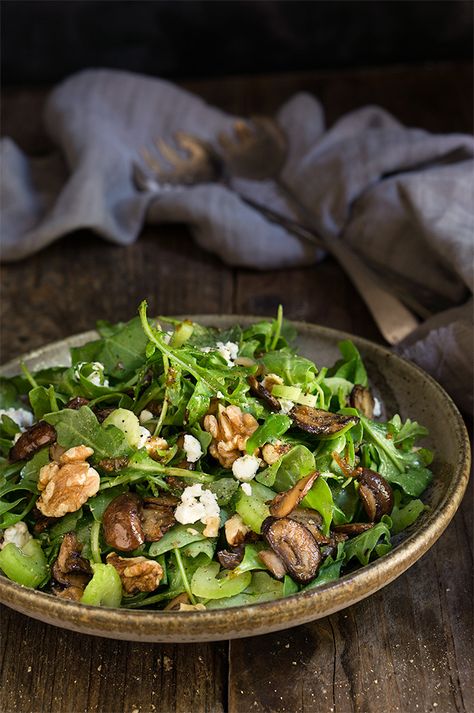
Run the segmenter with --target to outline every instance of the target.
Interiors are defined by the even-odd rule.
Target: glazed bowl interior
[[[22,587],[0,575],[0,601],[23,613],[48,623],[83,633],[135,641],[156,641],[187,642],[236,638],[265,633],[294,626],[325,616],[357,602],[388,584],[405,571],[430,548],[448,525],[460,503],[468,481],[470,461],[469,441],[462,418],[450,398],[434,380],[420,369],[382,347],[360,338],[337,331],[304,323],[295,323],[299,335],[297,344],[299,353],[313,360],[318,366],[331,365],[339,357],[338,342],[350,337],[359,349],[366,365],[372,387],[383,406],[382,420],[398,412],[403,419],[408,417],[421,423],[429,429],[429,435],[422,443],[436,452],[432,467],[435,479],[422,498],[429,507],[410,528],[393,540],[394,548],[390,553],[368,565],[311,591],[280,600],[248,606],[202,612],[165,612],[90,607]],[[54,365],[68,365],[70,346],[82,344],[96,337],[96,332],[87,332],[37,350],[23,358],[27,366],[34,370]],[[204,324],[224,328],[236,323],[244,325],[264,319],[260,317],[194,315],[193,319]],[[13,360],[0,369],[1,375],[9,376],[19,372],[19,360]]]

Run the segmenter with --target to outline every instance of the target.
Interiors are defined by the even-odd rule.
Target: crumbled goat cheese
[[[220,391],[217,391],[217,395],[216,393],[217,398],[221,399],[224,398],[224,394]]]
[[[186,487],[181,496],[181,502],[175,510],[175,519],[182,524],[192,524],[199,521],[206,525],[210,522],[213,523],[215,518],[220,518],[220,509],[217,503],[217,499],[215,494],[208,490],[203,489],[202,484],[194,484],[194,485]]]
[[[186,454],[186,460],[191,463],[197,462],[203,454],[199,440],[193,436],[185,433],[184,439],[184,443],[183,447]]]
[[[145,409],[140,412],[139,417],[140,424],[144,424],[150,420],[153,419],[153,413],[146,409]]]
[[[109,383],[108,379],[104,375],[104,365],[100,362],[92,362],[91,365],[92,369],[90,374],[85,377],[89,382],[97,386],[108,387]],[[81,362],[76,365],[74,372],[74,376],[76,380],[80,381],[81,371],[82,367],[88,362]]]
[[[216,346],[218,351],[223,357],[226,361],[229,367],[234,367],[234,362],[238,355],[238,351],[239,347],[236,343],[228,341],[224,344],[223,342],[217,342]]]
[[[239,480],[245,482],[251,481],[255,476],[261,463],[260,458],[247,454],[235,460],[232,466],[232,474]]]
[[[136,448],[139,449],[144,447],[146,442],[151,436],[152,435],[150,431],[146,428],[142,426],[139,429],[139,436],[138,440],[136,444]]]
[[[378,417],[382,414],[382,410],[380,401],[375,396],[374,399],[373,417]]]
[[[294,406],[295,404],[291,400],[282,398],[277,400],[279,401],[281,408],[280,413],[284,414],[288,414]]]
[[[253,495],[252,494],[252,489],[250,484],[246,482],[244,482],[241,484],[241,488],[244,493],[249,496]]]
[[[0,409],[0,418],[5,415],[14,421],[20,428],[23,431],[32,426],[33,422],[33,414],[29,411],[25,409],[21,408],[16,409],[14,408],[9,408],[7,409]]]
[[[3,542],[0,547],[2,550],[7,544],[11,543],[15,544],[18,548],[22,549],[29,541],[33,539],[31,534],[30,534],[26,525],[24,522],[19,522],[5,529],[3,536]]]

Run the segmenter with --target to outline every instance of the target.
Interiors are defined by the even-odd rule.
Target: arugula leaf
[[[346,380],[352,383],[368,387],[368,376],[362,359],[358,350],[351,340],[343,340],[338,345],[342,357],[328,372],[328,377],[338,377]]]
[[[429,509],[420,499],[409,499],[406,503],[402,504],[402,496],[400,491],[394,491],[394,505],[390,517],[392,521],[392,525],[391,530],[392,534],[397,534],[404,530],[416,521],[422,512]]]
[[[389,516],[383,516],[382,520],[369,530],[360,534],[344,543],[344,563],[347,564],[355,557],[363,565],[367,565],[373,555],[381,556],[387,553],[391,549],[390,530],[392,522]]]
[[[106,374],[120,380],[128,379],[135,373],[145,360],[145,351],[148,340],[142,329],[140,318],[136,317],[124,324],[120,323],[114,326],[102,324],[101,329],[103,337],[80,347],[74,347],[70,350],[73,365],[83,362],[99,361],[104,365]]]
[[[301,507],[308,507],[319,512],[323,519],[324,526],[323,530],[326,535],[330,533],[329,532],[333,514],[333,499],[331,490],[325,479],[320,475],[316,480],[310,490],[301,503]]]
[[[278,493],[287,490],[291,487],[301,478],[315,470],[315,461],[314,456],[309,449],[302,445],[297,445],[272,465],[261,472],[256,476],[256,480],[260,483],[269,487],[273,487]]]
[[[22,408],[23,404],[19,398],[18,390],[15,386],[14,382],[6,377],[0,377],[0,409],[18,408]]]
[[[54,426],[57,432],[58,443],[66,449],[80,445],[86,445],[94,450],[93,463],[106,458],[115,458],[127,454],[129,449],[125,436],[116,426],[101,427],[95,415],[88,406],[82,406],[79,410],[67,409],[54,413],[47,414],[43,419]]]
[[[303,587],[301,591],[307,591],[326,583],[338,579],[340,576],[341,568],[344,562],[345,557],[344,552],[344,543],[340,542],[338,546],[335,560],[330,556],[325,559],[320,568],[317,577],[307,585]]]

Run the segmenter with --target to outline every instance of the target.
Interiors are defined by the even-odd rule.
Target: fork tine
[[[144,160],[146,164],[151,170],[153,172],[159,175],[163,175],[164,171],[162,166],[158,160],[144,147],[140,149],[140,154]]]
[[[190,155],[190,161],[197,159],[202,160],[206,158],[208,151],[201,140],[188,134],[185,132],[176,132],[175,138],[180,147]]]
[[[234,133],[238,141],[242,142],[247,140],[253,138],[255,133],[248,124],[249,123],[239,119],[234,122]]]
[[[178,152],[174,149],[166,142],[160,137],[155,142],[155,144],[162,155],[172,166],[177,167],[183,164],[183,159]]]

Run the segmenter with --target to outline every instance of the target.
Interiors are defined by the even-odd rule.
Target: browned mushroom
[[[53,564],[52,571],[54,582],[52,586],[52,590],[55,595],[60,597],[77,601],[80,599],[86,586],[92,577],[92,572],[89,561],[81,556],[82,549],[82,545],[78,540],[74,532],[69,532],[64,537],[57,558]]]
[[[10,450],[9,455],[10,462],[15,462],[29,459],[39,450],[45,446],[50,445],[56,441],[57,434],[53,426],[45,421],[41,420],[21,434],[19,438]]]
[[[244,545],[240,545],[230,550],[222,550],[217,553],[217,557],[222,567],[226,569],[232,570],[240,564],[244,556]]]
[[[66,408],[75,410],[79,410],[82,406],[86,405],[90,402],[89,401],[88,399],[81,396],[75,396],[68,401],[65,407]]]
[[[355,385],[352,390],[349,399],[350,406],[357,409],[363,415],[372,420],[375,403],[371,392],[369,388],[359,385]]]
[[[314,537],[306,527],[295,521],[288,518],[279,518],[269,517],[264,520],[261,529],[263,538],[283,561],[288,572],[295,581],[303,584],[312,580],[316,575],[322,559],[321,553]]]
[[[359,486],[358,493],[365,511],[370,521],[379,522],[383,515],[388,514],[392,511],[393,505],[393,492],[390,486],[384,478],[378,473],[367,468],[362,468],[358,478]]]
[[[374,526],[373,522],[369,523],[350,523],[338,525],[333,527],[335,533],[347,535],[348,537],[352,537],[362,533],[370,529]]]
[[[115,406],[112,408],[94,408],[93,410],[99,423],[102,423],[112,412],[116,410]]]
[[[349,416],[330,412],[308,406],[296,405],[290,410],[289,415],[295,425],[301,429],[312,434],[320,436],[325,436],[334,435],[350,424],[355,424],[359,422],[359,418],[355,416]]]
[[[97,464],[99,468],[109,473],[116,472],[127,466],[129,462],[129,458],[126,456],[111,458],[107,458],[103,459]]]
[[[107,544],[115,549],[126,552],[134,550],[145,542],[145,534],[141,523],[142,503],[138,495],[130,493],[120,495],[110,502],[103,515],[103,520],[104,538]]]
[[[278,518],[285,517],[293,511],[310,490],[314,482],[319,475],[316,470],[305,477],[299,480],[293,487],[286,491],[276,495],[269,505],[271,515]]]
[[[258,553],[258,557],[273,575],[276,579],[283,579],[287,571],[286,565],[279,555],[274,551],[274,550],[266,549],[262,550]]]
[[[181,604],[189,604],[190,602],[188,594],[185,591],[171,600],[164,608],[166,610],[179,610]]]
[[[247,378],[247,380],[250,386],[250,392],[255,396],[263,400],[270,410],[275,411],[281,411],[281,405],[277,398],[272,395],[269,390],[264,387],[262,383],[257,380],[255,376],[252,375]]]
[[[331,537],[324,535],[322,531],[323,519],[319,512],[308,508],[296,508],[287,516],[291,519],[305,526],[312,534],[318,544],[322,545],[331,543]]]
[[[180,500],[173,496],[167,495],[157,498],[148,497],[144,499],[142,509],[140,516],[142,526],[146,542],[155,542],[161,539],[166,532],[175,524],[174,510]]]

